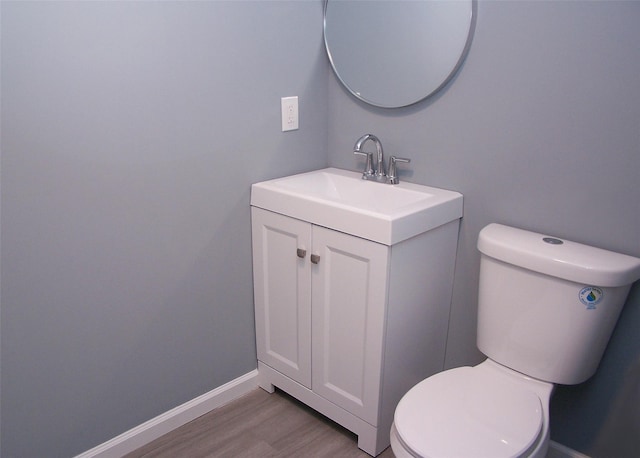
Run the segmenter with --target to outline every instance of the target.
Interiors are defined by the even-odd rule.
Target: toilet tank
[[[478,329],[477,344],[480,351],[496,362],[537,379],[560,384],[575,384],[583,382],[595,373],[624,303],[632,283],[640,278],[640,259],[565,240],[498,224],[490,224],[479,233],[478,248],[481,254],[478,313]]]

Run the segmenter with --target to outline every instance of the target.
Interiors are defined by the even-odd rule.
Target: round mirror
[[[414,104],[436,93],[451,79],[460,66],[470,45],[475,19],[473,0],[325,0],[324,21],[324,36],[326,49],[333,68],[339,80],[355,96],[365,102],[378,107],[395,108]]]

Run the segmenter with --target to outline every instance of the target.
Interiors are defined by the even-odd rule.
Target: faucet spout
[[[354,153],[361,153],[363,147],[366,142],[370,140],[374,143],[376,147],[377,157],[377,161],[375,174],[374,178],[378,181],[386,181],[386,174],[385,170],[383,150],[382,145],[380,141],[375,135],[371,134],[365,134],[357,140],[354,149]]]

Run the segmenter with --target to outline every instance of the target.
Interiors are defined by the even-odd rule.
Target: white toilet
[[[478,348],[489,358],[477,366],[456,368],[436,374],[419,383],[406,393],[397,406],[391,431],[391,446],[396,457],[498,458],[503,457],[545,457],[549,440],[549,400],[555,384],[578,384],[588,379],[596,370],[632,283],[640,278],[640,259],[499,224],[490,224],[479,233],[478,248],[481,253],[478,316]]]

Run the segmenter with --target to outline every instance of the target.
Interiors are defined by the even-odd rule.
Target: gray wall
[[[328,69],[322,48],[322,2],[2,2],[2,239],[2,355],[2,457],[71,456],[99,444],[151,418],[256,368],[251,271],[249,200],[250,184],[263,179],[326,166],[326,104]],[[280,96],[300,96],[300,130],[281,133]]]
[[[250,182],[330,165],[351,169],[361,166],[350,153],[356,137],[370,131],[381,137],[387,153],[413,158],[406,180],[463,191],[465,202],[446,366],[477,363],[482,357],[474,347],[478,258],[474,245],[479,229],[494,220],[640,256],[640,191],[637,186],[640,167],[639,2],[494,2],[479,0],[477,33],[461,73],[441,95],[406,110],[379,110],[357,103],[329,73],[322,46],[320,1],[296,2],[0,3],[2,43],[2,122],[1,345],[2,457],[68,456],[85,450],[255,368],[248,203]],[[623,395],[630,369],[640,357],[640,288],[635,286],[597,376],[583,385],[558,389],[552,405],[553,439],[587,453],[597,453],[623,437],[606,435],[611,403]],[[300,95],[300,131],[280,133],[279,98]]]
[[[475,348],[476,300],[479,257],[475,245],[478,231],[489,222],[499,222],[543,232],[640,257],[640,134],[640,26],[640,2],[499,2],[479,0],[477,28],[467,60],[456,78],[440,95],[410,108],[398,110],[372,109],[353,99],[332,77],[329,87],[329,164],[355,170],[363,165],[351,152],[356,138],[369,131],[381,138],[387,154],[413,158],[403,179],[460,191],[465,196],[446,359],[447,367],[478,363],[482,357]],[[640,285],[635,286],[597,377],[578,387],[559,388],[552,403],[552,439],[586,453],[596,453],[595,447],[612,402],[621,391],[632,364],[640,358],[640,313]],[[637,430],[635,436],[616,434],[609,441],[634,441],[635,452],[640,449]]]

